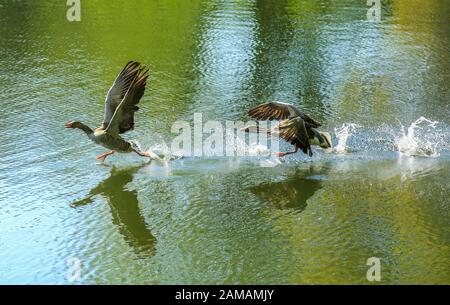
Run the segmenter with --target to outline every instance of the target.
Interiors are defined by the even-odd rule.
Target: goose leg
[[[96,157],[96,159],[101,161],[104,162],[106,158],[110,155],[114,154],[115,152],[116,151],[111,151],[109,152],[108,152]]]
[[[286,152],[278,152],[277,151],[276,156],[281,157],[291,154],[293,154],[297,153],[298,149],[298,147],[296,147],[294,151]]]
[[[147,152],[143,152],[137,149],[132,150],[137,154],[142,157],[147,157],[151,158],[152,157],[151,154],[150,154]]]

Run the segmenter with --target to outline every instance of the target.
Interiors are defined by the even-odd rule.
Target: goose
[[[242,131],[247,132],[266,133],[276,135],[295,146],[293,151],[276,153],[277,157],[282,157],[291,154],[297,153],[298,149],[311,157],[313,154],[311,146],[316,145],[324,149],[332,147],[331,140],[331,135],[327,132],[320,132],[315,129],[321,126],[320,123],[300,111],[291,104],[275,101],[273,102],[265,103],[257,106],[249,110],[248,115],[253,118],[260,120],[281,120],[278,124],[270,129],[264,128],[257,126],[248,126],[241,129]]]
[[[105,111],[102,125],[94,130],[82,122],[76,121],[70,121],[65,124],[65,128],[79,129],[83,131],[93,142],[111,150],[95,158],[103,162],[107,157],[117,152],[123,153],[134,152],[143,157],[151,157],[151,153],[141,151],[137,144],[132,141],[128,141],[122,138],[120,135],[134,128],[134,113],[139,109],[137,105],[144,94],[147,78],[148,80],[148,69],[143,65],[135,61],[129,61],[121,71],[115,80],[106,97],[105,104]]]

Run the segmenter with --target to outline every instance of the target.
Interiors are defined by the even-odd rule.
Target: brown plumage
[[[138,104],[144,93],[147,79],[148,79],[148,70],[138,62],[130,61],[122,70],[116,79],[113,85],[108,92],[105,103],[105,114],[103,123],[101,128],[104,129],[108,128],[111,120],[122,100],[124,103],[121,110],[122,112],[118,126],[119,133],[124,133],[127,131],[134,129],[134,113],[139,110]]]
[[[242,130],[248,132],[264,132],[278,136],[295,146],[295,151],[284,153],[278,153],[279,156],[283,156],[289,154],[297,152],[299,147],[305,154],[312,156],[312,152],[311,145],[318,145],[324,148],[331,148],[331,138],[329,134],[324,132],[319,132],[314,129],[319,127],[322,125],[312,118],[296,109],[293,105],[280,102],[270,102],[252,108],[247,114],[251,117],[260,120],[281,120],[280,123],[271,129],[263,129],[259,127],[252,126],[243,128]]]
[[[253,118],[260,120],[270,120],[268,121],[277,120],[282,120],[286,119],[300,116],[303,120],[313,128],[317,128],[321,126],[321,124],[307,115],[301,112],[292,105],[291,104],[275,101],[259,105],[249,110],[248,115]]]
[[[138,62],[130,61],[124,67],[115,80],[107,95],[105,103],[105,112],[102,125],[98,128],[93,130],[81,122],[73,121],[66,123],[66,128],[77,128],[83,130],[93,142],[112,150],[96,158],[103,161],[107,158],[106,157],[112,154],[116,151],[121,152],[135,152],[142,156],[149,157],[148,153],[141,152],[138,147],[131,142],[125,140],[119,135],[133,129],[134,129],[134,113],[139,109],[138,104],[144,93],[147,79],[148,79],[148,69],[143,65]]]
[[[311,130],[312,125],[307,123],[300,117],[294,117],[294,118],[281,121],[276,127],[278,132],[279,137],[285,140],[295,146],[299,148],[306,154],[306,153],[310,156],[312,156],[312,152],[311,145],[309,141]]]

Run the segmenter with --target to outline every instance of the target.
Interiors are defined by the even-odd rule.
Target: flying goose
[[[276,135],[295,146],[295,150],[288,152],[279,152],[275,154],[280,157],[287,155],[296,153],[299,148],[311,157],[313,155],[311,145],[317,145],[323,148],[332,148],[330,133],[324,132],[320,132],[314,129],[321,126],[321,124],[307,115],[301,112],[291,104],[274,101],[257,106],[251,109],[247,114],[251,117],[260,120],[281,120],[277,125],[270,129],[263,128],[258,126],[250,126],[242,128],[242,131],[272,134]]]
[[[143,157],[151,157],[151,153],[142,152],[136,144],[131,141],[124,140],[120,135],[130,130],[134,129],[134,113],[139,109],[137,105],[144,94],[148,73],[146,67],[138,62],[130,61],[125,66],[119,74],[109,91],[106,97],[104,119],[102,125],[94,130],[79,121],[70,121],[65,124],[65,128],[77,128],[82,130],[93,142],[111,150],[99,156],[95,159],[103,161],[110,155],[116,152],[126,153],[127,152],[134,152]]]

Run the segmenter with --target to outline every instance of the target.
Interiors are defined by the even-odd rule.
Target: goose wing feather
[[[127,82],[129,75],[133,75],[133,77],[127,86],[128,88],[118,106],[115,108],[114,113],[107,126],[106,131],[111,134],[119,134],[134,129],[134,113],[139,109],[137,105],[144,94],[147,78],[148,80],[148,70],[143,66],[138,63],[134,62],[131,67],[133,67],[129,74],[125,73]]]
[[[312,151],[309,142],[308,132],[307,129],[309,128],[303,119],[299,116],[294,118],[281,121],[277,128],[278,133],[279,137],[294,145],[298,147],[305,153],[309,153],[310,157],[312,155]]]
[[[314,128],[317,128],[321,126],[321,124],[307,115],[299,111],[297,108],[290,104],[281,102],[274,101],[268,103],[262,104],[251,109],[247,114],[251,117],[260,120],[282,120],[296,117],[300,116],[305,122],[307,124]]]
[[[265,103],[257,106],[249,110],[248,115],[253,118],[260,120],[281,120],[286,119],[290,117],[294,117],[299,115],[300,113],[293,105],[285,103],[275,101],[273,102]]]
[[[105,102],[105,110],[103,122],[101,129],[106,129],[108,126],[117,108],[125,96],[137,74],[139,71],[140,64],[138,62],[130,61],[125,66],[118,75],[115,80],[113,84],[109,90]]]

